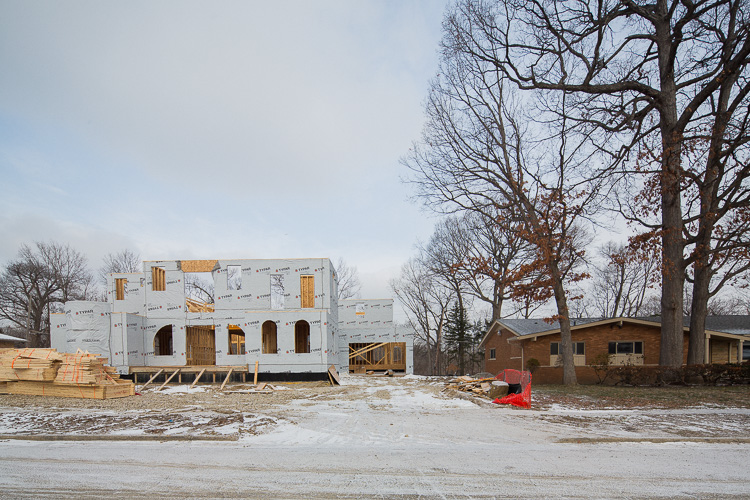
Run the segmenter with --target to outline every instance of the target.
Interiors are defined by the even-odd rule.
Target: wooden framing
[[[314,308],[315,304],[314,283],[314,275],[300,275],[301,296],[301,308]]]
[[[188,312],[214,312],[215,308],[213,304],[209,304],[188,298],[186,298],[186,308]]]
[[[160,369],[141,387],[141,390],[145,389],[145,387],[149,385],[152,381],[162,373],[164,372],[164,368]]]
[[[350,372],[358,371],[379,370],[389,370],[406,371],[406,342],[381,342],[379,343],[355,343],[349,344],[349,368]]]
[[[193,388],[197,383],[206,370],[204,367],[200,372],[195,378],[193,382],[190,386],[190,388]],[[231,369],[230,372],[231,374]]]
[[[155,266],[151,268],[152,274],[152,291],[166,291],[166,273],[165,269],[160,267]]]
[[[129,367],[129,373],[133,375],[137,384],[139,379],[143,380],[142,376],[146,374],[149,378],[148,385],[157,377],[165,372],[171,373],[178,369],[177,378],[177,383],[182,383],[182,374],[194,374],[198,376],[193,381],[199,378],[202,383],[217,383],[217,375],[219,375],[219,383],[228,371],[235,373],[243,373],[243,382],[246,382],[247,374],[250,373],[248,365],[210,365],[206,366],[133,366]],[[145,384],[141,389],[146,388]]]
[[[215,334],[213,325],[203,325],[199,326],[186,326],[186,347],[187,365],[216,365],[216,359]]]
[[[226,377],[220,387],[220,390],[223,390],[231,375],[233,371],[233,370],[231,367],[229,371],[226,376]]]
[[[172,379],[176,374],[180,372],[180,369],[178,368],[170,375],[160,387],[156,389],[156,391],[160,391],[163,387],[167,385],[168,382],[172,380]]]
[[[114,298],[117,300],[125,300],[125,291],[127,283],[127,278],[115,278],[116,297]]]

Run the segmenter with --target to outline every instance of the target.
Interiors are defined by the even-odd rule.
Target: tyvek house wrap
[[[107,300],[112,306],[112,311],[143,315],[145,310],[145,285],[146,281],[142,273],[112,273],[107,276]],[[124,296],[123,300],[117,300],[116,295],[116,279],[123,279],[127,280],[124,289]]]
[[[160,291],[154,291],[153,286],[152,275],[150,269],[146,276],[145,296],[146,302],[146,316],[149,318],[169,318],[184,317],[185,309],[185,296],[184,273],[181,271],[173,271],[167,270],[165,274],[166,290]]]
[[[79,348],[94,354],[110,357],[110,307],[108,303],[88,301],[68,301],[65,306],[67,330],[67,347],[64,352],[74,352]]]
[[[66,352],[67,347],[67,316],[63,313],[54,313],[50,315],[50,332],[51,348],[55,349],[59,352]]]

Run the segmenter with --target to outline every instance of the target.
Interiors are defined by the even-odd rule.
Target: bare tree
[[[403,265],[399,279],[391,280],[391,287],[394,293],[405,309],[409,323],[415,332],[415,340],[424,344],[430,359],[430,375],[440,374],[442,338],[450,300],[450,290],[439,284],[436,275],[418,258],[412,258]]]
[[[99,271],[100,280],[105,284],[107,275],[111,273],[135,273],[143,270],[143,263],[141,262],[140,255],[128,249],[125,249],[116,253],[110,253],[104,256],[103,260],[103,264]]]
[[[185,273],[185,290],[186,298],[207,304],[215,304],[215,288],[213,278],[210,273]]]
[[[708,268],[707,258],[716,223],[722,216],[722,205],[728,202],[728,207],[745,204],[746,189],[742,188],[748,173],[748,162],[737,162],[737,169],[725,169],[725,162],[747,146],[748,102],[748,65],[750,61],[750,19],[746,0],[656,0],[649,2],[614,0],[608,2],[527,0],[500,0],[492,3],[479,0],[463,0],[446,21],[473,56],[486,62],[522,89],[543,92],[535,94],[539,116],[573,121],[575,129],[589,131],[590,144],[608,157],[607,166],[614,168],[627,164],[648,145],[656,152],[659,224],[652,233],[661,239],[662,264],[662,335],[660,365],[680,366],[683,358],[682,304],[685,269],[692,259],[697,265],[695,303],[701,309],[706,302],[709,277],[699,275]],[[680,191],[690,174],[683,160],[693,138],[707,140],[706,159],[691,180],[700,192],[695,234],[688,238],[683,232],[686,220]],[[721,184],[737,195],[736,199],[719,194]],[[696,245],[693,254],[684,259],[687,246]],[[702,335],[702,327],[695,325],[693,334]],[[695,316],[704,316],[700,309]]]
[[[34,247],[22,244],[17,258],[6,265],[0,278],[0,317],[25,330],[34,347],[49,346],[49,335],[50,313],[60,308],[63,303],[72,300],[92,299],[93,279],[84,256],[67,245],[52,242],[48,243],[37,242]]]
[[[513,228],[515,235],[533,248],[533,257],[521,266],[512,278],[515,297],[525,296],[536,302],[554,298],[561,330],[561,353],[564,383],[576,384],[567,300],[569,286],[585,277],[577,268],[582,263],[585,234],[583,222],[593,215],[602,182],[590,152],[582,147],[587,137],[577,136],[564,120],[537,127],[534,140],[527,134],[516,95],[501,72],[473,50],[475,41],[466,38],[483,36],[468,26],[470,19],[450,16],[446,19],[440,73],[434,81],[426,107],[427,121],[421,143],[415,145],[404,162],[413,172],[412,179],[426,203],[437,210],[463,210],[476,212]]]
[[[593,281],[589,301],[596,316],[607,318],[622,316],[633,317],[643,314],[645,305],[653,288],[658,286],[658,278],[659,268],[657,259],[651,254],[646,254],[624,245],[615,243],[610,241],[599,249],[600,257],[605,260],[603,264],[593,266]]]
[[[339,257],[336,262],[335,268],[338,278],[338,296],[339,300],[354,298],[358,299],[361,298],[361,283],[359,277],[357,268],[354,266],[349,266],[343,258]]]

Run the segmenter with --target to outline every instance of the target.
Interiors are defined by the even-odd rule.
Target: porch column
[[[709,364],[710,362],[710,334],[705,334],[705,339],[704,360],[704,364]]]

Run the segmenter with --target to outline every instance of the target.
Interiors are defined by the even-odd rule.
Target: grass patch
[[[532,406],[538,410],[555,404],[570,408],[583,409],[670,409],[703,407],[750,408],[750,386],[728,386],[724,387],[708,386],[627,387],[619,386],[585,385],[572,386],[556,385],[532,385]]]

